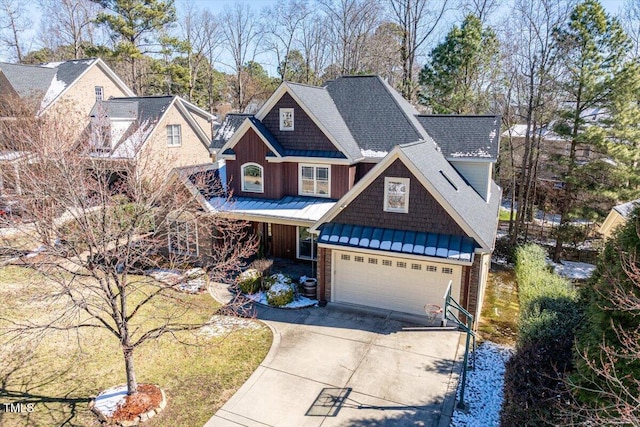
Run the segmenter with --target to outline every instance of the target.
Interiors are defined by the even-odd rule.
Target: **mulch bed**
[[[111,419],[116,422],[125,420],[130,421],[141,415],[159,407],[163,399],[162,393],[159,387],[149,384],[140,384],[138,387],[138,391],[136,394],[126,396],[124,404],[119,406],[113,414]]]

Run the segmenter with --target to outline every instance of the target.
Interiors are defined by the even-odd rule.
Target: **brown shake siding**
[[[356,165],[355,182],[357,182],[361,179],[372,169],[378,164],[376,163],[361,162]]]
[[[392,164],[337,215],[332,222],[404,230],[429,232],[442,234],[467,235],[456,223],[439,203],[430,194],[400,160],[396,160]],[[410,178],[409,199],[409,213],[384,212],[384,181],[385,177]]]
[[[302,150],[339,151],[288,93],[285,93],[264,118],[262,122],[282,145],[285,149]],[[280,121],[279,108],[294,108],[294,131],[280,131]]]

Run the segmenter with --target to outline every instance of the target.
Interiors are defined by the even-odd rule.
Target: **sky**
[[[181,6],[187,1],[192,2],[201,8],[208,9],[215,14],[217,14],[224,10],[225,6],[235,4],[235,2],[227,0],[175,0],[179,11]],[[39,26],[40,14],[36,2],[31,2],[29,8],[31,15],[31,19],[33,23],[31,32],[27,34],[27,38],[33,38]],[[607,11],[611,14],[617,14],[621,9],[624,4],[624,0],[600,0]],[[254,11],[259,12],[264,8],[283,0],[246,0],[243,2],[249,4]],[[266,69],[269,74],[274,75],[277,64],[264,64]],[[9,54],[4,49],[0,49],[0,61],[5,61],[9,60]],[[38,46],[32,46],[31,50],[36,50]],[[503,3],[508,3],[508,0],[502,0]],[[498,19],[501,17],[495,17]]]

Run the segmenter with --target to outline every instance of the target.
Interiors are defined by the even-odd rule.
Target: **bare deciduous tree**
[[[415,100],[416,92],[418,85],[414,75],[417,55],[419,51],[434,33],[442,19],[448,7],[448,0],[389,0],[394,21],[400,28],[401,36],[400,57],[402,65],[402,80],[400,86],[403,97],[410,101]]]
[[[244,71],[245,66],[250,62],[254,61],[262,34],[260,30],[258,21],[254,13],[248,4],[237,3],[233,6],[225,9],[220,19],[222,32],[225,46],[233,61],[233,64],[228,64],[233,70],[235,74],[234,89],[234,106],[239,111],[243,111],[250,101],[247,97],[245,92],[248,76]]]
[[[96,42],[94,37],[97,30],[94,21],[100,8],[97,4],[89,0],[38,0],[42,13],[41,28],[39,37],[42,45],[54,51],[59,47],[70,46],[74,59],[83,58],[86,45],[92,45]]]
[[[168,334],[178,338],[181,331],[195,331],[209,320],[189,318],[190,304],[178,297],[176,284],[159,281],[142,273],[148,268],[170,267],[198,260],[213,280],[219,281],[240,270],[245,259],[253,254],[257,244],[246,224],[206,213],[194,203],[196,198],[210,194],[211,175],[185,170],[168,176],[164,168],[166,160],[133,143],[132,148],[136,153],[135,160],[114,162],[101,159],[100,148],[104,145],[100,133],[86,145],[70,147],[65,141],[69,136],[69,124],[61,120],[44,122],[30,121],[18,122],[9,129],[13,141],[20,141],[22,151],[29,151],[32,155],[21,171],[22,194],[18,197],[22,210],[29,213],[32,221],[26,224],[9,218],[5,219],[25,236],[42,243],[38,255],[21,258],[23,263],[46,277],[51,286],[42,289],[41,298],[51,306],[50,320],[38,324],[28,319],[2,319],[4,333],[19,339],[58,330],[98,329],[108,331],[119,344],[124,363],[129,394],[136,393],[138,385],[133,354],[144,343]],[[133,134],[143,135],[148,128],[142,125]],[[201,191],[187,191],[186,180]]]
[[[25,51],[26,44],[24,38],[24,33],[29,29],[31,22],[27,14],[28,1],[24,0],[0,0],[0,41],[4,45],[11,51],[13,56],[18,62],[22,62]]]
[[[325,30],[331,38],[327,41],[333,47],[333,62],[338,65],[340,74],[353,74],[363,71],[363,64],[368,40],[378,26],[382,9],[381,4],[374,0],[317,0],[328,18],[324,23],[329,25]]]

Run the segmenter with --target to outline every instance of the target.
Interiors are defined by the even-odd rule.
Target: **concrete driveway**
[[[207,423],[205,427],[255,426],[304,427],[365,426],[373,427],[392,426],[448,426],[453,408],[463,346],[460,333],[453,330],[418,326],[415,319],[400,316],[396,313],[380,311],[362,311],[349,307],[330,304],[326,307],[297,310],[282,310],[264,307],[258,307],[258,317],[270,326],[274,332],[273,346],[266,358],[244,385]]]

